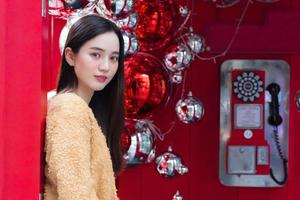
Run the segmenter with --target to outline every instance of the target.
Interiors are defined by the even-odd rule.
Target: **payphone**
[[[220,145],[219,168],[219,177],[222,184],[229,186],[270,187],[281,187],[287,182],[288,140],[289,104],[289,81],[290,77],[289,66],[285,61],[277,60],[226,60],[221,67],[221,82],[220,105]]]

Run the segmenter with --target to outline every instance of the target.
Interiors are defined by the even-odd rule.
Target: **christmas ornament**
[[[138,42],[138,41],[137,37],[135,33],[129,29],[122,29],[122,33],[124,41],[124,50],[125,56],[131,55],[137,52],[139,47]]]
[[[169,76],[163,65],[153,56],[149,54],[138,52],[132,57],[128,58],[125,62],[125,106],[126,116],[129,117],[140,118],[146,116],[150,116],[155,111],[162,108],[167,102],[169,98],[170,94],[170,89]]]
[[[295,98],[295,102],[297,110],[300,112],[300,91],[299,89],[296,93]]]
[[[205,49],[205,42],[204,38],[192,32],[188,33],[187,33],[184,38],[184,42],[190,49],[193,54],[198,54],[204,51]]]
[[[186,17],[188,15],[189,11],[189,9],[185,6],[180,6],[179,8],[179,12],[182,17]]]
[[[191,52],[187,46],[181,43],[179,44],[174,45],[167,49],[164,59],[165,66],[171,71],[173,72],[178,71],[180,71],[187,67],[191,62],[192,60],[192,56]]]
[[[115,22],[118,26],[119,27],[123,29],[124,28],[129,28],[131,29],[136,27],[138,20],[138,16],[136,12],[133,12],[133,13],[124,18],[116,19]]]
[[[155,157],[155,151],[154,134],[152,131],[151,126],[148,121],[139,120],[135,122],[131,120],[126,122],[124,131],[121,138],[123,152],[128,151],[124,154],[124,158],[128,165],[133,165],[143,163],[148,163],[152,161]]]
[[[187,173],[188,172],[188,168],[182,164],[181,158],[174,154],[171,147],[169,147],[167,152],[164,153],[156,158],[157,169],[158,173],[165,177],[172,177],[178,174],[181,175],[183,175]]]
[[[177,103],[175,109],[177,115],[180,121],[187,124],[195,122],[199,120],[203,117],[204,113],[204,107],[201,101],[198,100],[192,96],[192,92],[189,92],[188,95],[189,96],[185,99],[180,99]]]
[[[238,3],[240,1],[238,0],[212,0],[212,2],[214,2],[216,6],[216,7],[223,8],[232,6]]]
[[[104,15],[108,17],[116,19],[118,18],[127,16],[129,13],[133,11],[135,1],[133,0],[98,0],[96,7],[97,12],[101,15]]]
[[[183,200],[183,198],[180,194],[178,190],[177,191],[174,195],[172,199],[173,200]]]
[[[183,79],[183,76],[181,71],[178,71],[171,74],[171,82],[177,84],[181,83]]]
[[[160,48],[164,47],[171,39],[177,28],[178,28],[182,17],[178,11],[179,10],[176,5],[176,3],[172,0],[157,1],[151,0],[152,1],[146,0],[141,0],[136,2],[136,10],[138,13],[139,18],[139,22],[135,30],[138,36],[140,44],[141,51],[151,51]]]
[[[96,0],[57,0],[55,1],[49,1],[49,14],[53,16],[55,16],[59,18],[66,19],[70,16],[82,16],[87,14],[93,12],[95,6]]]

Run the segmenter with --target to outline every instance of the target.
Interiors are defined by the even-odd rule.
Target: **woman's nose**
[[[109,59],[107,58],[103,58],[100,63],[99,66],[99,70],[102,71],[108,71],[109,69],[109,64],[110,66]]]

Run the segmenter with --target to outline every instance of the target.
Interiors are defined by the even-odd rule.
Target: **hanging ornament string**
[[[186,12],[187,12],[186,16],[183,22],[174,34],[175,37],[179,32],[181,33],[183,29],[184,29],[186,24],[190,18],[191,14],[191,11],[187,11],[187,8],[185,7],[180,7],[180,11],[181,13]]]
[[[183,99],[185,93],[186,81],[187,74],[187,70],[184,70],[182,85],[182,89],[180,97],[180,99]],[[192,26],[192,23],[193,17],[190,17],[190,15],[192,15],[194,11],[194,1],[192,1],[191,11],[189,11],[188,18],[187,16],[186,20],[189,19],[190,19],[190,26]],[[185,42],[184,36],[182,33],[181,36],[178,38],[181,40],[188,46],[186,40]],[[183,27],[182,25],[178,31],[182,32],[183,28]],[[186,22],[187,24],[187,21],[185,21],[184,26]]]
[[[160,128],[155,127],[158,129],[155,129],[160,131],[157,132],[155,132],[160,134],[154,134],[162,141],[163,141],[165,136],[171,132],[175,126],[176,124],[176,115],[174,115],[174,117],[172,121],[170,122],[170,126],[167,131],[166,130],[163,134],[159,129]],[[185,92],[186,78],[187,74],[187,70],[186,69],[183,76],[183,79],[182,90],[180,95],[180,99],[184,99],[183,98]]]
[[[240,27],[242,23],[243,22],[250,5],[251,4],[254,2],[252,0],[248,0],[246,4],[240,17],[236,26],[236,28],[232,37],[225,50],[221,53],[217,55],[210,57],[203,57],[196,55],[195,56],[201,60],[213,60],[216,64],[216,59],[220,57],[226,56],[228,52],[232,46],[234,42],[235,41],[240,29]]]
[[[156,137],[157,138],[158,138],[162,141],[164,140],[165,136],[171,132],[175,126],[176,124],[176,116],[175,114],[171,122],[170,121],[170,126],[163,134],[162,132],[157,126],[153,124],[153,121],[146,119],[142,119],[148,123],[149,127]],[[185,92],[185,88],[186,82],[187,71],[185,71],[183,77],[183,81],[182,88],[180,96],[180,99],[184,99],[183,98]]]
[[[223,52],[214,56],[208,57],[203,57],[196,54],[194,54],[194,56],[201,60],[213,60],[216,64],[216,59],[220,57],[226,56],[228,52],[231,48],[234,42],[235,41],[240,29],[240,27],[242,23],[243,22],[247,12],[250,6],[253,2],[253,0],[248,0],[245,6],[239,19],[238,20],[234,33],[231,38],[227,46]],[[183,37],[182,40],[184,41]],[[192,19],[192,17],[190,18]],[[191,21],[192,24],[192,20]]]
[[[182,91],[180,97],[180,99],[184,99],[183,98],[185,91],[186,82],[187,70],[185,70],[184,73],[183,78]]]
[[[176,115],[174,115],[174,117],[172,121],[170,122],[170,126],[167,131],[166,130],[163,134],[158,127],[156,127],[152,122],[152,124],[154,128],[154,130],[159,130],[157,131],[153,131],[158,138],[162,141],[164,140],[165,136],[171,132],[175,126],[176,124]],[[184,99],[183,98],[185,92],[186,78],[187,74],[187,70],[185,70],[184,73],[183,77],[182,90],[180,95],[180,99]],[[151,122],[153,121],[147,120]]]
[[[173,125],[164,133],[162,133],[160,129],[154,124],[152,120],[146,119],[138,120],[140,119],[137,119],[133,120],[142,124],[147,124],[147,126],[151,131],[154,135],[156,140],[157,138],[162,141],[163,141],[165,137],[173,128],[175,124],[175,122],[173,123],[174,122],[170,123]]]

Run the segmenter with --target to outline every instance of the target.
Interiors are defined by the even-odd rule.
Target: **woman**
[[[62,58],[61,68],[57,90],[57,95],[50,100],[47,114],[45,146],[46,158],[45,173],[46,177],[45,190],[45,200],[113,200],[118,199],[115,184],[115,177],[122,168],[122,156],[120,148],[120,134],[123,127],[124,119],[123,93],[124,83],[123,58],[124,44],[121,32],[114,23],[97,15],[88,15],[78,20],[70,29],[66,42]]]

